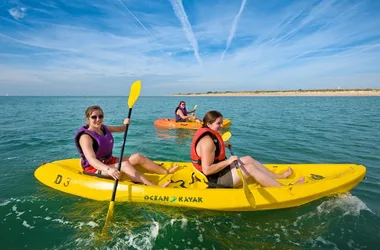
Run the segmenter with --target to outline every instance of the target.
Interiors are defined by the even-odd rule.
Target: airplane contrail
[[[121,0],[117,0],[121,3],[120,4],[124,6],[124,7],[132,16],[142,27],[145,31],[149,33],[149,34],[155,41],[159,46],[160,44],[160,43],[156,38],[145,26],[130,10]],[[167,56],[169,55],[166,52],[159,48],[159,50]]]
[[[240,7],[239,11],[235,17],[232,25],[228,39],[226,45],[226,47],[221,56],[220,61],[222,61],[225,55],[225,54],[229,48],[233,38],[234,38],[235,33],[238,22],[242,12],[243,12],[246,2],[246,0],[243,0]]]
[[[199,64],[202,66],[203,64],[202,60],[199,54],[198,47],[198,43],[196,38],[192,30],[191,25],[189,21],[186,13],[183,6],[182,0],[170,0],[171,3],[174,11],[182,26],[182,28],[188,40],[192,46],[194,53],[195,56]]]

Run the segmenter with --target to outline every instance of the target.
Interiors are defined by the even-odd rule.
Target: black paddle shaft
[[[234,161],[236,169],[237,168],[238,169],[240,167],[237,161],[238,160]],[[228,147],[232,156],[234,156],[234,154],[231,148],[231,147],[232,146]]]
[[[118,163],[118,171],[120,172],[121,169],[121,165],[123,157],[124,151],[127,135],[128,130],[129,126],[129,124],[127,124],[124,132],[122,148],[121,149],[120,157]],[[114,185],[111,201],[115,201],[116,192],[118,184],[119,179],[116,179]],[[128,115],[128,119],[130,119],[132,111],[132,107],[131,109],[130,107]]]

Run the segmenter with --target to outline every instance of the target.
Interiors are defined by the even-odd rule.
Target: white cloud
[[[296,1],[291,4],[274,5],[271,1],[267,2],[241,1],[240,8],[235,2],[205,1],[191,3],[179,1],[156,2],[148,1],[96,1],[85,2],[68,0],[63,2],[64,8],[52,1],[16,8],[21,13],[28,11],[28,18],[21,23],[14,17],[1,17],[0,46],[0,95],[4,93],[12,94],[27,90],[32,94],[39,94],[38,87],[43,86],[49,93],[70,94],[82,93],[87,86],[93,86],[91,95],[100,94],[105,83],[109,94],[120,94],[117,90],[123,83],[141,78],[147,95],[165,95],[171,93],[228,90],[284,89],[331,87],[341,86],[380,87],[379,69],[380,47],[379,10],[372,8],[370,1],[363,1],[353,4],[348,1]]]
[[[12,8],[8,10],[9,14],[15,19],[19,21],[19,20],[23,19],[26,15],[26,13],[27,9],[24,7],[15,7],[17,8]]]

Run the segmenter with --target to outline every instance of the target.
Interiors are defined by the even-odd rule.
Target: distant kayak
[[[289,179],[277,179],[285,186],[277,187],[263,187],[254,182],[248,185],[249,189],[252,193],[256,203],[256,208],[251,207],[242,188],[209,188],[206,177],[194,168],[190,162],[177,162],[179,169],[174,174],[166,175],[147,173],[141,168],[137,168],[152,182],[159,185],[171,179],[171,182],[167,188],[152,187],[132,182],[125,178],[119,181],[116,196],[116,202],[138,202],[203,209],[227,211],[250,211],[276,209],[294,207],[328,196],[347,192],[360,183],[365,176],[366,169],[363,165],[349,164],[266,164],[265,166],[276,173],[283,173],[289,166],[294,170]],[[68,159],[53,162],[42,165],[35,171],[34,175],[40,182],[54,189],[70,194],[94,200],[109,201],[113,190],[114,179],[100,178],[83,174],[79,159]],[[171,168],[176,162],[155,162],[167,169]],[[305,184],[293,185],[301,176],[305,176]]]
[[[197,129],[201,127],[202,125],[202,123],[196,122],[176,122],[174,119],[162,118],[157,120],[154,123],[155,126],[161,128],[176,128],[193,129]],[[228,119],[224,119],[223,122],[223,128],[229,128],[231,124],[231,121]]]

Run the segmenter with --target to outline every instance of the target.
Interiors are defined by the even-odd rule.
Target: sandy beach
[[[218,92],[196,93],[181,93],[173,94],[170,96],[380,96],[380,89],[351,89],[353,90],[347,89],[344,90],[338,89],[334,90],[296,90],[274,91],[247,91],[235,92],[231,91],[223,92]]]

